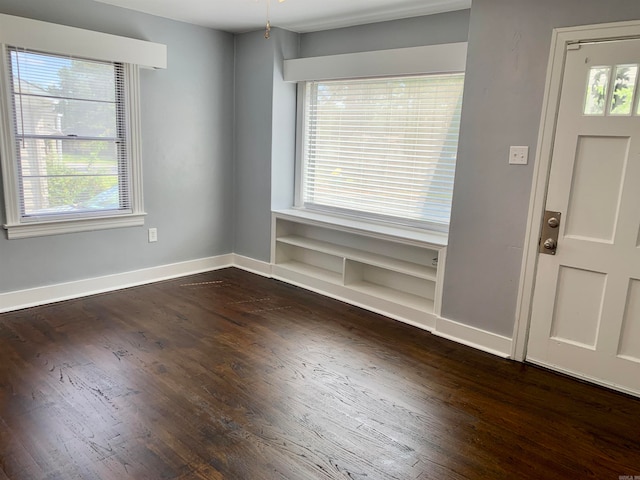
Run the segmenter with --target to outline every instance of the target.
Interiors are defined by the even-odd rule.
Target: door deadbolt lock
[[[539,243],[539,253],[553,255],[557,254],[558,242],[559,229],[561,218],[561,213],[559,212],[545,211],[542,227],[541,237]]]

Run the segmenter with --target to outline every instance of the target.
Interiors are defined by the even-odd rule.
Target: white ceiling
[[[270,1],[270,15],[272,25],[296,32],[309,32],[437,13],[463,9],[471,7],[471,0],[287,0],[283,2],[276,0],[95,0],[105,3],[177,20],[231,32],[241,33],[262,28],[266,22],[267,2]]]

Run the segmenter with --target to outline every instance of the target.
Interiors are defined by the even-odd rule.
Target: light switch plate
[[[529,146],[511,146],[509,154],[509,164],[516,165],[526,165],[528,162],[528,154]]]

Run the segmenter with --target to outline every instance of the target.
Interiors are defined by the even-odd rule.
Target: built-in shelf
[[[405,237],[402,233],[387,227],[374,226],[370,229],[362,222],[353,223],[343,219],[335,223],[332,218],[324,218],[318,214],[302,215],[298,212],[273,212],[272,271],[275,278],[319,292],[428,329],[432,328],[439,313],[441,278],[446,249],[446,238],[439,234],[413,232]]]
[[[437,276],[437,267],[420,265],[414,263],[397,259],[389,256],[374,254],[357,249],[334,244],[325,241],[321,241],[295,235],[277,237],[277,243],[292,245],[346,258],[392,270],[435,281]],[[431,259],[432,264],[435,262]]]
[[[433,313],[434,305],[434,301],[431,299],[408,293],[388,287],[382,286],[364,281],[350,284],[349,288],[377,297],[412,308],[429,313]]]
[[[286,271],[287,270],[316,278],[320,280],[335,284],[342,284],[342,279],[343,277],[341,273],[337,273],[317,266],[307,264],[297,261],[287,261],[278,264],[279,269]]]

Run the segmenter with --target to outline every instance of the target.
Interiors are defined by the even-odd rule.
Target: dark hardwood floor
[[[640,400],[525,365],[500,359],[354,307],[291,286],[234,269],[221,271],[0,315],[0,479],[230,479],[234,480],[303,479],[448,479],[618,480],[622,476],[640,475]]]

